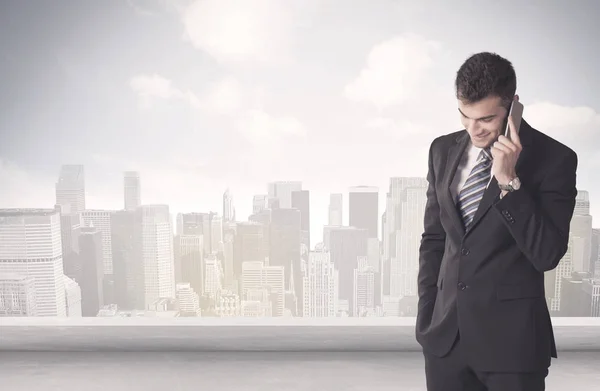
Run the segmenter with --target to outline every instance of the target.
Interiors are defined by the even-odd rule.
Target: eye
[[[485,123],[488,123],[492,121],[494,119],[492,118],[487,118],[480,120]]]

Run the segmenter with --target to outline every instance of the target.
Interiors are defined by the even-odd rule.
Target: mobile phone
[[[520,126],[521,124],[524,107],[519,101],[513,100],[510,107],[508,115],[506,119],[505,129],[504,132],[504,136],[510,139],[510,130],[508,121],[508,117],[512,116],[513,121],[517,132],[519,132]]]

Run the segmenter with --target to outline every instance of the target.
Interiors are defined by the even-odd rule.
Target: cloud
[[[584,106],[563,106],[545,101],[540,101],[536,103],[525,105],[524,117],[528,122],[533,127],[573,149],[578,155],[578,188],[590,191],[593,199],[597,199],[600,192],[598,181],[593,178],[600,170],[600,114],[592,108]]]
[[[192,3],[184,9],[181,16],[185,31],[185,38],[196,48],[204,51],[219,61],[251,61],[263,63],[283,60],[286,56],[289,36],[293,21],[290,9],[285,6],[285,2],[277,0],[199,0]]]
[[[438,42],[429,40],[415,34],[411,33],[395,37],[380,43],[373,47],[367,57],[366,64],[356,79],[349,83],[344,90],[345,97],[353,101],[370,103],[379,109],[383,109],[401,104],[418,94],[430,78],[425,77],[435,63],[434,56],[440,50],[441,46]]]
[[[382,144],[395,143],[397,149],[402,150],[403,156],[411,156],[416,160],[415,150],[429,145],[432,139],[440,134],[453,132],[461,127],[452,86],[447,79],[442,83],[436,69],[439,64],[447,63],[448,53],[439,41],[429,39],[419,34],[410,32],[392,37],[375,45],[368,53],[366,63],[355,79],[348,83],[342,93],[348,101],[361,104],[367,111],[367,117],[363,126],[370,131],[369,137],[382,140]],[[401,165],[408,167],[414,163],[406,159]]]
[[[242,85],[239,81],[232,77],[227,77],[211,85],[206,97],[199,103],[205,110],[224,115],[228,114],[232,114],[238,111],[244,103],[245,95]]]
[[[251,109],[239,118],[236,124],[236,129],[250,141],[258,146],[272,146],[280,142],[282,137],[291,136],[296,136],[303,137],[307,135],[307,130],[298,119],[291,117],[275,117],[261,110],[255,110]]]
[[[145,74],[141,74],[133,77],[130,81],[130,86],[137,94],[139,98],[140,106],[143,109],[147,109],[151,107],[154,100],[159,99],[159,100],[182,99],[188,100],[189,103],[194,104],[198,101],[194,94],[189,91],[185,92],[172,86],[172,81],[157,74],[153,74],[149,75]]]
[[[581,190],[589,190],[592,200],[597,200],[600,195],[600,188],[596,179],[600,170],[600,114],[592,108],[584,106],[563,106],[546,101],[538,101],[531,104],[525,104],[524,117],[531,126],[573,149],[578,154],[578,170],[577,187]],[[597,202],[593,208],[592,214],[598,215],[600,211]]]
[[[393,176],[403,173],[418,175],[421,166],[426,163],[426,154],[430,142],[439,135],[452,132],[459,129],[460,123],[456,110],[456,102],[451,88],[438,82],[435,72],[435,68],[445,55],[442,45],[438,42],[414,33],[406,33],[383,41],[375,45],[368,53],[366,63],[355,79],[345,86],[343,94],[348,101],[361,104],[367,110],[362,129],[367,129],[365,140],[361,139],[362,145],[379,139],[380,155],[389,154],[388,157],[377,156],[371,157],[381,161],[380,166]]]
[[[434,126],[429,126],[425,123],[407,119],[396,119],[388,117],[376,117],[367,121],[366,126],[368,129],[375,130],[379,134],[385,137],[390,137],[398,141],[414,141],[415,137],[423,139],[429,139],[437,130]]]
[[[366,103],[366,107],[376,109],[375,114],[364,122],[364,127],[370,131],[369,137],[395,143],[400,142],[397,148],[403,150],[402,154],[415,155],[406,148],[428,145],[435,136],[461,129],[451,85],[436,84],[437,77],[434,73],[436,64],[442,62],[444,55],[442,45],[415,34],[410,33],[389,39],[374,46],[368,55],[366,65],[356,78],[345,87],[344,94],[349,101]],[[530,124],[545,133],[570,146],[587,159],[586,166],[595,164],[594,153],[600,143],[600,115],[594,108],[583,106],[575,107],[563,106],[545,101],[536,101],[525,106],[525,117]],[[409,159],[403,159],[402,165],[410,165]]]
[[[235,111],[241,106],[243,97],[243,89],[240,83],[232,77],[228,77],[220,81],[215,82],[209,86],[205,95],[200,97],[190,90],[185,90],[175,87],[171,80],[157,74],[141,74],[133,77],[130,81],[130,87],[137,93],[141,109],[149,109],[155,100],[180,100],[189,105],[193,108],[200,109],[210,114],[230,114]]]
[[[233,77],[229,76],[208,85],[206,90],[202,96],[199,96],[190,90],[185,90],[174,86],[171,80],[157,74],[141,74],[133,77],[130,81],[130,86],[134,92],[136,92],[139,98],[141,108],[146,109],[150,108],[155,100],[180,100],[194,108],[199,109],[208,114],[216,114],[221,115],[232,114],[241,109],[244,104],[245,96],[244,88],[238,80]]]
[[[135,13],[141,16],[155,16],[156,12],[144,7],[141,3],[135,0],[126,0],[126,4],[132,9],[133,9]]]
[[[171,81],[163,77],[156,74],[150,75],[140,75],[133,77],[130,83],[131,87],[143,98],[157,97],[163,99],[168,99],[181,96],[183,94],[179,90],[173,87]]]
[[[583,140],[588,144],[597,145],[596,150],[600,141],[600,114],[592,108],[584,106],[563,106],[545,101],[539,101],[525,106],[524,117],[530,124],[543,132],[561,139],[578,139]]]
[[[303,123],[295,117],[287,116],[277,116],[260,109],[248,109],[237,117],[234,125],[235,129],[243,138],[247,145],[237,151],[234,159],[237,163],[230,162],[227,166],[221,168],[237,183],[265,183],[276,178],[300,178],[305,167],[304,160],[308,158],[308,146],[307,129]],[[301,152],[306,150],[306,154],[298,156]]]
[[[174,87],[170,80],[157,74],[151,75],[138,75],[132,78],[130,82],[131,88],[137,93],[140,100],[140,107],[144,109],[150,108],[154,99],[167,100],[176,99],[181,100],[209,115],[226,115],[233,119],[235,129],[256,147],[268,150],[280,147],[286,137],[306,137],[307,129],[297,118],[289,116],[276,117],[263,110],[264,90],[258,87],[252,94],[246,93],[240,82],[232,77],[227,77],[210,85],[205,94],[200,97],[191,92]]]

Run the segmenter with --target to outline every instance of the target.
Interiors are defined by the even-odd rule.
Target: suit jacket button
[[[458,284],[458,288],[461,290],[465,290],[467,288],[467,284],[466,286],[463,282],[459,282]]]
[[[461,251],[461,254],[465,256],[469,255],[470,251],[469,249],[465,248],[464,247]]]

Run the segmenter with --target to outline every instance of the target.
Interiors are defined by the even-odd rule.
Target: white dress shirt
[[[456,203],[458,195],[476,163],[482,149],[475,146],[469,141],[469,144],[466,148],[460,161],[450,187],[451,192],[454,202]],[[487,185],[491,182],[492,176],[490,176],[490,180]]]

